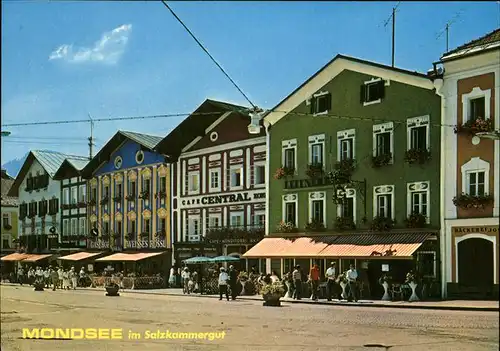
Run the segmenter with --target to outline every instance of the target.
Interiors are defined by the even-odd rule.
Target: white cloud
[[[59,47],[50,54],[49,60],[62,60],[73,63],[94,62],[109,64],[116,64],[124,52],[132,28],[132,24],[127,24],[118,27],[108,32],[104,32],[100,40],[96,42],[93,48],[78,47],[74,48],[72,44],[64,44]]]

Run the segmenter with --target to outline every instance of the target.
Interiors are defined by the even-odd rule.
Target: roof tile
[[[139,133],[135,132],[125,131],[118,131],[122,134],[128,138],[150,149],[153,149],[163,138],[163,137],[152,135]]]

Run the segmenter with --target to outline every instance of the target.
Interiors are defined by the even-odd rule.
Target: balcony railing
[[[235,226],[215,227],[211,227],[207,228],[205,239],[210,242],[215,243],[254,243],[260,241],[264,236],[265,230],[263,225],[248,225],[246,226]]]

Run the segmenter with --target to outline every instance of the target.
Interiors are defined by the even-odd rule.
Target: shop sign
[[[213,244],[224,244],[228,245],[235,244],[243,244],[241,245],[250,244],[254,244],[260,241],[262,239],[260,238],[245,238],[233,239],[227,238],[229,239],[206,239],[207,242]]]
[[[205,196],[198,198],[182,200],[181,204],[184,206],[201,205],[208,205],[229,204],[245,202],[249,202],[255,200],[261,200],[265,199],[265,192],[251,194],[248,192],[242,192],[242,193],[219,195]]]
[[[109,241],[99,240],[94,241],[88,240],[87,243],[87,247],[91,249],[109,249],[110,247]]]
[[[135,240],[125,241],[126,247],[127,248],[135,248],[139,249],[148,248],[165,248],[166,246],[166,240],[155,239],[150,241],[146,240]]]
[[[308,179],[286,180],[285,181],[284,189],[295,189],[306,188],[315,187],[326,186],[331,185],[331,180],[327,177],[322,177],[324,178]]]
[[[480,233],[484,234],[497,235],[499,230],[498,226],[469,226],[465,227],[452,227],[452,232],[455,234],[469,234]]]

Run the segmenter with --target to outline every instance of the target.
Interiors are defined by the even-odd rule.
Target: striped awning
[[[27,257],[23,259],[22,258],[22,262],[36,262],[50,257],[54,255],[50,254],[31,254]]]
[[[246,258],[322,258],[378,258],[407,259],[411,258],[413,254],[433,233],[425,232],[409,232],[404,233],[375,233],[345,234],[325,236],[297,237],[280,238],[276,237],[266,237],[242,256]]]
[[[124,262],[122,261],[134,262],[153,257],[154,257],[162,254],[166,252],[152,252],[148,253],[117,253],[97,259],[96,261],[102,261],[106,262],[113,261],[119,261]]]
[[[12,253],[0,258],[1,261],[20,261],[28,257],[29,255],[30,254],[20,253]]]
[[[73,254],[72,254],[61,257],[59,259],[63,260],[74,261],[79,261],[91,258],[99,255],[103,253],[101,252],[78,252]]]

